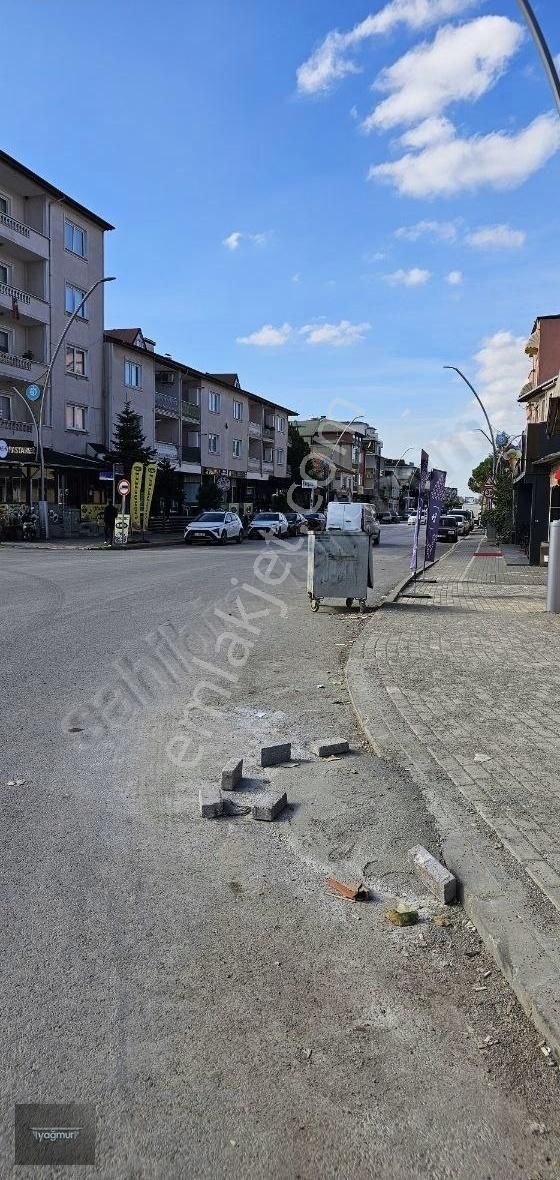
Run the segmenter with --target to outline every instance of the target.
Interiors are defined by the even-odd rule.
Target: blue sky
[[[70,8],[63,0],[23,0],[10,11],[10,40],[25,49],[25,79],[19,51],[4,59],[4,93],[12,96],[3,141],[6,150],[117,225],[107,244],[107,271],[119,279],[107,290],[107,326],[140,326],[164,350],[202,369],[239,372],[244,387],[272,395],[301,414],[363,415],[378,427],[388,455],[423,445],[462,489],[473,465],[485,452],[476,405],[443,363],[459,364],[487,397],[497,426],[514,430],[522,425],[515,399],[529,366],[521,346],[537,314],[560,312],[557,277],[560,128],[543,70],[514,0],[337,0],[161,0],[156,7],[141,0],[103,0]],[[560,52],[560,7],[555,0],[534,4],[553,52]]]

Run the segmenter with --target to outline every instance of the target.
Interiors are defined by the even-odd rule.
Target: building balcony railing
[[[16,219],[4,213],[0,213],[0,224],[17,232],[23,236],[29,238],[30,234],[30,227],[20,222]]]
[[[8,353],[0,352],[0,365],[8,365],[12,367],[19,368],[26,370],[31,370],[31,360],[28,359],[21,356],[13,355]]]
[[[274,427],[269,425],[265,424],[263,428],[263,438],[274,439]]]
[[[155,394],[155,410],[168,417],[178,418],[179,414],[179,406],[178,397],[172,393],[156,389]]]
[[[38,230],[5,213],[0,213],[0,228],[3,240],[8,240],[21,252],[23,257],[34,255],[46,259],[48,255],[49,245],[48,238]]]
[[[33,429],[32,424],[24,421],[7,419],[0,418],[0,432],[5,433],[32,433]]]
[[[201,460],[201,451],[200,447],[184,445],[182,448],[182,462],[189,463],[200,464]]]
[[[247,461],[248,470],[253,471],[261,471],[261,461],[259,458],[249,455]]]
[[[269,472],[273,471],[274,467],[273,461],[267,460],[263,460],[262,465],[262,470],[265,471],[269,471]]]
[[[157,457],[161,459],[168,459],[172,461],[178,461],[178,448],[176,444],[160,441],[156,441],[155,446]]]
[[[10,297],[19,304],[29,305],[31,302],[31,298],[30,294],[23,291],[8,284],[0,282],[0,294]]]
[[[182,405],[182,420],[190,422],[200,422],[200,406],[183,400]]]
[[[260,438],[262,434],[262,424],[255,421],[249,420],[248,427],[250,437]]]

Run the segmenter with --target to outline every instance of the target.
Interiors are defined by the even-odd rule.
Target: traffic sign
[[[0,459],[7,459],[9,452],[9,448],[8,443],[4,440],[0,440]]]
[[[302,479],[302,485],[301,483],[302,488],[307,489],[315,489],[318,485],[318,481],[313,479]]]
[[[26,385],[25,394],[28,401],[33,402],[39,400],[42,394],[42,390],[40,386],[34,383]]]
[[[130,483],[127,479],[123,479],[118,482],[117,489],[118,493],[122,496],[127,496],[130,492]]]

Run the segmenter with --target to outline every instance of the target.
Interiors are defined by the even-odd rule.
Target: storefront
[[[48,503],[50,531],[54,537],[78,533],[81,521],[91,518],[91,506],[97,505],[102,507],[111,496],[113,486],[100,480],[101,465],[98,461],[54,451],[45,448],[45,498]],[[37,512],[41,496],[40,467],[36,459],[35,444],[0,439],[0,520],[4,536],[20,535],[22,518]]]

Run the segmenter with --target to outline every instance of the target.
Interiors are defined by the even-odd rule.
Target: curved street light
[[[498,458],[497,450],[494,433],[487,411],[479,395],[473,385],[459,368],[453,365],[445,365],[442,367],[456,372],[466,384],[473,394],[481,408],[488,426],[493,453],[493,470],[495,475]]]
[[[557,107],[560,114],[560,79],[553,59],[542,31],[536,18],[529,0],[518,0],[519,6],[526,21],[535,42],[545,70]]]

